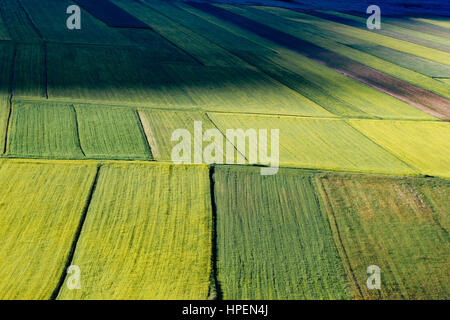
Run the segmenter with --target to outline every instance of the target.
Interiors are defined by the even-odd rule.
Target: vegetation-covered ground
[[[279,7],[218,4],[210,1],[104,0],[100,2],[74,1],[81,6],[81,30],[66,29],[68,0],[0,0],[0,182],[4,189],[0,196],[0,298],[9,299],[429,299],[448,299],[450,278],[448,270],[450,193],[450,81],[450,20],[429,10],[406,8],[415,15],[395,15],[396,6],[382,7],[382,30],[367,30],[365,8],[352,11],[348,2],[334,3],[331,11],[327,0],[298,4],[307,11],[296,10],[286,1]],[[271,150],[270,129],[279,129],[279,162],[282,167],[275,176],[260,176],[260,166],[248,165],[250,147],[225,139],[227,129],[269,129],[268,154]],[[217,129],[224,145],[213,165],[171,164],[175,129],[186,129],[190,136],[192,163],[212,141],[202,134],[209,129]],[[370,290],[366,283],[370,264],[381,267],[381,290]],[[79,265],[81,272],[81,289],[69,289],[68,266]],[[225,145],[247,157],[245,165],[226,164]],[[194,132],[194,121],[201,121],[202,132]],[[255,164],[263,165],[259,153]]]

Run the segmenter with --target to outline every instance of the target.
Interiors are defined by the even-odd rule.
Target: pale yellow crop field
[[[228,128],[236,129],[241,128],[245,131],[249,129],[267,129],[268,141],[266,145],[271,155],[271,129],[279,129],[279,165],[314,169],[319,169],[343,171],[405,175],[418,173],[417,171],[403,162],[387,151],[382,148],[350,126],[343,120],[319,118],[285,117],[263,116],[209,113],[210,117],[224,134]],[[246,150],[241,150],[238,146],[239,151],[248,157],[250,151],[247,142]]]
[[[403,160],[419,170],[424,174],[450,178],[450,124],[446,122],[437,122],[405,121],[349,120],[350,124],[371,139]]]
[[[92,164],[71,164],[43,163],[9,160],[1,160],[0,165],[0,183],[2,187],[0,198],[0,299],[49,299],[56,288],[62,274],[81,218],[96,171],[96,166]]]

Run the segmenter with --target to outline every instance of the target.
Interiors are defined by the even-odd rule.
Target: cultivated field
[[[357,120],[350,120],[350,124],[371,139],[398,157],[421,171],[422,173],[435,176],[450,178],[450,160],[449,156],[450,152],[450,126],[444,122],[395,121]]]
[[[447,254],[449,249],[448,226],[448,199],[450,195],[450,184],[447,180],[382,178],[375,177],[338,176],[323,175],[318,177],[317,181],[324,211],[327,212],[341,259],[345,268],[353,297],[360,299],[446,299],[449,291]],[[371,265],[376,265],[381,268],[383,284],[381,290],[368,290],[366,284],[367,276],[366,269]],[[429,193],[433,188],[433,196]]]
[[[280,165],[316,169],[320,168],[328,170],[349,171],[396,174],[416,174],[416,170],[382,148],[342,120],[313,118],[235,115],[226,115],[217,113],[209,113],[210,118],[224,134],[227,128],[241,128],[245,131],[253,128],[259,135],[259,129],[268,129],[268,137],[271,137],[270,130],[279,128],[280,132],[279,153]],[[249,146],[247,142],[245,150],[237,148],[249,159]],[[268,154],[272,152],[270,139],[267,140]],[[384,165],[389,162],[389,166]]]
[[[449,253],[450,171],[450,22],[445,8],[382,3],[382,29],[368,30],[366,7],[359,1],[331,2],[269,1],[280,6],[225,4],[214,1],[110,0],[0,0],[0,182],[4,189],[0,196],[0,299],[430,299],[448,299],[450,295]],[[68,5],[81,6],[81,30],[69,30],[66,25]],[[381,271],[380,289],[369,289],[367,267],[377,265]],[[279,171],[273,176],[260,175],[278,146]],[[72,288],[73,274],[67,273],[69,265],[81,268],[80,289]],[[190,159],[179,165],[176,161],[190,148]],[[267,130],[267,151],[261,143],[261,130]],[[279,144],[273,144],[273,130],[279,130]],[[252,133],[260,144],[249,145]],[[205,155],[216,155],[209,165]],[[231,128],[238,136],[226,137]]]
[[[207,166],[175,166],[167,164],[118,164],[101,166],[94,193],[73,259],[72,264],[78,265],[83,272],[83,288],[79,290],[70,290],[64,285],[57,299],[206,299],[209,294],[211,266],[211,207],[208,171]]]
[[[7,155],[15,157],[46,158],[61,158],[65,159],[70,158],[74,159],[82,157],[83,155],[79,142],[76,125],[75,112],[72,106],[66,104],[48,103],[44,104],[36,103],[15,103],[12,110],[8,133]]]
[[[57,286],[73,244],[74,237],[78,230],[90,189],[94,181],[96,166],[87,164],[68,164],[42,163],[22,161],[2,160],[0,164],[0,182],[3,187],[1,198],[0,233],[0,244],[2,248],[0,255],[0,299],[49,299],[52,295]]]
[[[345,299],[350,297],[344,282],[344,274],[326,217],[322,215],[312,182],[312,175],[298,170],[284,170],[271,177],[263,177],[256,168],[223,166],[214,168],[214,187],[217,210],[217,280],[224,299]]]
[[[114,159],[151,159],[151,153],[144,134],[143,129],[140,125],[139,116],[135,110],[126,108],[116,108],[91,105],[82,106],[76,104],[75,109],[78,129],[81,147],[87,158]]]

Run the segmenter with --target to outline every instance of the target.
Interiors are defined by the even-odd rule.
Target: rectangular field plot
[[[45,63],[45,49],[43,45],[37,44],[18,44],[15,58],[14,69],[14,97],[27,97],[46,98],[46,86]]]
[[[413,178],[395,178],[348,175],[324,175],[317,179],[324,209],[328,214],[336,243],[345,268],[353,297],[359,299],[447,299],[449,290],[448,259],[449,244],[448,239],[449,224],[448,215],[448,201],[450,194],[450,185],[448,180]],[[369,290],[366,283],[368,279],[367,268],[372,265],[379,266],[381,275],[380,290]],[[427,188],[426,194],[422,192],[423,188]]]
[[[167,51],[153,52],[149,53],[146,49],[117,47],[116,48],[85,46],[70,46],[48,45],[49,97],[54,98],[64,98],[84,102],[88,100],[93,101],[113,101],[121,103],[132,102],[145,102],[160,106],[173,105],[192,105],[193,101],[188,97],[187,93],[180,88],[180,84],[175,81],[167,71],[163,70],[159,63],[183,63],[187,61]]]
[[[176,129],[184,129],[188,130],[191,136],[191,160],[196,157],[195,153],[199,151],[201,154],[203,151],[205,146],[211,142],[202,142],[202,148],[199,150],[195,150],[194,145],[194,122],[197,121],[201,122],[202,129],[206,130],[215,128],[214,124],[209,120],[205,113],[201,112],[177,111],[169,111],[147,110],[143,109],[138,111],[148,142],[151,147],[153,157],[158,160],[169,161],[173,160],[171,156],[173,148],[179,141],[172,141],[172,135]],[[200,140],[203,136],[203,130],[200,138]]]
[[[214,173],[214,187],[217,212],[217,279],[224,299],[345,299],[350,297],[344,281],[345,274],[332,238],[331,230],[325,216],[321,213],[310,175],[296,169],[282,169],[276,176],[261,176],[259,168],[231,166],[216,166]]]
[[[0,226],[0,299],[49,299],[56,288],[61,275],[65,272],[64,268],[76,233],[80,223],[85,205],[96,173],[96,165],[72,164],[48,164],[10,160],[1,160],[0,165],[0,184],[2,184]]]
[[[151,159],[150,149],[148,145],[136,111],[134,109],[105,107],[90,105],[87,106],[75,105],[81,147],[88,158],[107,159]]]
[[[271,129],[279,129],[279,161],[281,166],[291,166],[304,168],[359,172],[395,174],[400,175],[417,173],[417,171],[377,145],[349,125],[344,120],[291,117],[283,117],[244,115],[228,115],[216,113],[208,113],[211,119],[225,135],[226,129],[243,129],[244,133],[240,133],[233,143],[246,138],[243,134],[249,129],[255,130],[257,134],[259,129],[266,129],[268,138],[267,144],[268,156],[271,156]],[[246,140],[245,150],[238,146],[238,150],[249,158],[249,144]]]
[[[14,57],[14,46],[10,43],[4,42],[0,42],[0,95],[9,95],[11,90],[11,84],[12,68]]]
[[[83,156],[78,139],[76,125],[75,112],[72,106],[63,104],[49,103],[42,104],[38,103],[24,103],[18,102],[13,105],[9,128],[7,155],[15,157],[48,158],[82,158]]]
[[[445,122],[396,121],[356,120],[350,120],[349,123],[358,130],[377,143],[407,163],[418,169],[424,174],[433,175],[450,178],[450,124]]]
[[[211,275],[212,221],[210,190],[208,171],[207,166],[177,166],[166,164],[120,164],[102,166],[97,184],[75,252],[72,264],[78,265],[82,271],[82,289],[69,291],[65,283],[57,299],[206,299],[208,295]]]

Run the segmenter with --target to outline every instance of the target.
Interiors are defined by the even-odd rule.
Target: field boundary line
[[[218,273],[217,266],[217,208],[215,198],[215,182],[214,178],[215,166],[211,165],[209,168],[209,178],[210,186],[211,206],[212,217],[211,238],[211,266],[210,285],[209,290],[208,299],[213,300],[221,300],[223,295],[220,284],[218,280],[217,273]]]
[[[271,113],[251,112],[245,111],[241,112],[237,111],[226,111],[207,109],[200,105],[196,107],[189,106],[185,108],[181,107],[158,107],[158,105],[142,105],[142,103],[138,103],[121,104],[117,102],[107,103],[101,100],[97,102],[91,100],[85,102],[81,101],[75,101],[75,104],[84,105],[90,105],[107,107],[128,108],[133,108],[139,110],[175,111],[211,113],[226,114],[266,116],[281,117],[290,117],[310,119],[347,120],[368,120],[391,121],[431,122],[449,122],[438,118],[433,119],[427,118],[422,119],[402,118],[386,118],[374,117],[352,116],[344,116],[336,115],[327,117],[327,116],[306,115],[282,113]],[[21,97],[15,101],[21,102],[44,103],[50,102],[61,103],[65,103],[69,104],[74,103],[74,99],[66,98],[61,99],[57,98],[42,99],[38,99],[31,97]]]
[[[70,105],[74,113],[75,120],[75,124],[77,139],[80,149],[84,157],[86,157],[86,155],[84,151],[82,146],[79,132],[79,128],[77,112],[75,106],[72,104]]]
[[[8,102],[9,110],[7,120],[5,136],[4,141],[4,147],[2,151],[2,155],[6,155],[7,150],[7,146],[9,131],[11,115],[12,115],[13,101],[14,92],[15,70],[15,64],[17,52],[17,49],[18,45],[14,44],[13,54],[11,66],[10,84],[9,89],[9,97]]]
[[[325,205],[323,209],[327,212],[328,219],[327,220],[331,229],[332,234],[338,253],[341,251],[340,257],[343,264],[355,287],[361,299],[365,298],[358,283],[354,272],[349,259],[348,254],[344,246],[337,222],[333,210],[330,199],[324,185],[323,184],[320,177],[315,177],[317,187],[315,188],[321,196],[322,194],[322,201],[319,200],[319,207],[322,208],[321,204]],[[333,233],[333,229],[335,230]]]
[[[67,257],[66,262],[57,285],[55,289],[51,295],[50,300],[56,300],[63,285],[66,278],[66,271],[70,265],[73,260],[77,244],[81,235],[82,230],[84,223],[86,219],[89,208],[94,192],[95,192],[102,165],[98,165],[96,169],[96,173],[92,184],[87,197],[84,208],[83,208],[81,217],[69,252]]]

